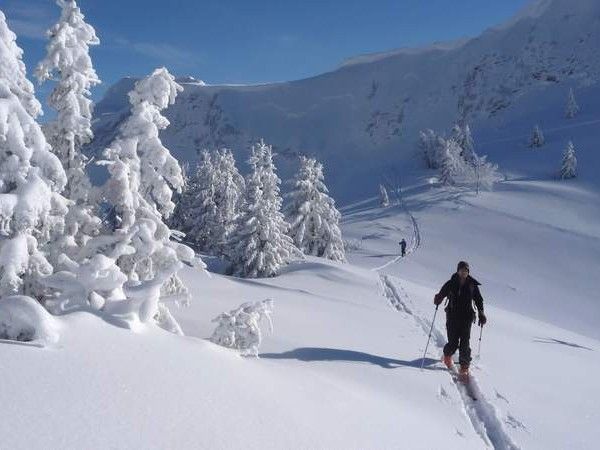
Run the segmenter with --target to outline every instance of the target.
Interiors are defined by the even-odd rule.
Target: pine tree
[[[288,215],[291,226],[290,234],[296,246],[306,254],[322,257],[338,261],[345,261],[345,252],[339,222],[341,215],[335,207],[335,202],[328,194],[328,189],[324,183],[323,166],[314,159],[302,157],[300,168],[296,176],[293,192],[290,194],[291,202],[288,208]]]
[[[575,117],[576,117],[579,112],[580,109],[576,101],[573,89],[571,87],[569,90],[566,107],[565,108],[565,116],[567,119],[571,119]]]
[[[538,148],[543,146],[545,142],[544,136],[542,131],[538,125],[536,125],[533,130],[529,146],[533,148]]]
[[[577,161],[575,149],[573,142],[569,141],[566,149],[563,155],[561,170],[560,175],[562,179],[566,179],[573,178],[577,176]]]
[[[388,207],[389,205],[389,198],[387,190],[383,184],[379,184],[380,202],[380,206],[383,207]]]
[[[105,195],[115,212],[116,219],[114,235],[132,249],[118,258],[118,266],[131,280],[144,282],[138,287],[127,292],[133,306],[138,305],[140,317],[144,322],[156,317],[165,317],[172,322],[167,307],[158,303],[161,297],[178,294],[187,295],[187,291],[176,274],[184,262],[195,263],[194,254],[190,248],[171,240],[172,232],[164,222],[171,214],[175,206],[172,200],[173,189],[180,192],[183,182],[182,171],[177,161],[163,145],[159,137],[159,131],[170,124],[161,112],[175,101],[178,92],[183,90],[165,68],[159,68],[147,77],[137,82],[129,97],[132,108],[131,115],[121,126],[117,137],[104,153],[110,176],[105,187]]]
[[[66,182],[66,176],[57,157],[52,153],[41,129],[35,119],[41,112],[41,108],[34,95],[33,86],[26,78],[21,49],[17,46],[15,34],[8,28],[4,14],[0,10],[0,297],[18,293],[30,294],[38,297],[42,295],[39,279],[52,273],[53,268],[39,248],[48,242],[50,235],[64,225],[62,217],[66,212],[65,199],[59,195]]]
[[[215,202],[215,194],[217,174],[211,153],[205,150],[201,154],[196,171],[192,178],[190,189],[187,194],[190,199],[183,203],[187,203],[187,210],[184,212],[185,216],[183,230],[186,234],[188,239],[196,245],[201,250],[209,253],[214,246],[216,237],[214,231],[217,213],[217,206]]]
[[[440,136],[438,136],[431,128],[420,132],[419,148],[423,155],[427,168],[434,169],[439,169],[445,152],[446,140]]]
[[[228,149],[222,149],[217,151],[214,157],[217,176],[216,178],[215,199],[217,211],[213,234],[219,238],[216,240],[214,250],[221,255],[227,254],[227,244],[234,229],[236,221],[240,213],[240,209],[243,201],[243,194],[245,186],[244,180],[236,167],[234,158],[232,152]]]
[[[57,3],[62,9],[60,21],[48,31],[49,39],[46,57],[40,62],[36,70],[36,75],[40,83],[58,77],[56,85],[49,99],[49,105],[57,111],[56,119],[51,122],[44,128],[45,134],[55,153],[60,159],[67,176],[67,182],[63,195],[72,202],[65,218],[65,231],[53,251],[73,257],[77,249],[85,244],[90,235],[97,235],[101,221],[93,214],[89,198],[92,187],[85,171],[87,158],[81,152],[82,146],[90,142],[93,137],[91,126],[92,110],[92,102],[90,98],[90,88],[100,83],[89,55],[89,46],[99,44],[94,28],[84,21],[84,17],[74,0],[58,0]]]
[[[456,178],[460,170],[460,154],[461,150],[460,146],[452,139],[447,140],[440,166],[440,171],[439,182],[443,185],[447,186],[456,184]]]
[[[252,155],[249,160],[251,171],[246,180],[245,201],[230,240],[231,250],[231,271],[238,276],[255,278],[276,276],[282,266],[288,263],[296,250],[291,239],[286,233],[289,227],[281,211],[282,200],[279,191],[280,180],[276,173],[272,158],[272,148],[261,141],[252,147]]]
[[[475,147],[474,141],[471,133],[470,126],[466,124],[463,131],[463,140],[460,144],[462,151],[461,155],[466,162],[471,165],[475,163],[476,156]]]

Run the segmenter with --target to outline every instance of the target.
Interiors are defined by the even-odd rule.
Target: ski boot
[[[465,383],[469,382],[469,366],[467,365],[461,364],[459,371],[459,380]]]
[[[446,367],[450,370],[452,370],[454,366],[454,364],[451,356],[446,356],[445,354],[442,358],[442,361]]]

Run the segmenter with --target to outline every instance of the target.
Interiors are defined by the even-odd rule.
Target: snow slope
[[[263,86],[207,86],[188,77],[180,100],[167,112],[172,125],[162,136],[181,160],[192,160],[203,146],[231,145],[242,163],[249,141],[261,135],[278,146],[282,173],[294,169],[297,153],[314,153],[326,162],[326,176],[343,208],[343,232],[352,245],[347,265],[312,259],[290,265],[278,279],[239,280],[214,273],[209,278],[187,267],[182,274],[194,297],[190,307],[174,310],[187,336],[182,338],[151,327],[135,333],[104,322],[101,317],[80,313],[54,319],[57,342],[0,342],[3,373],[0,388],[0,446],[8,448],[187,448],[484,449],[596,449],[599,439],[600,312],[595,285],[600,275],[600,153],[600,97],[598,52],[600,5],[595,1],[546,0],[514,20],[460,45],[359,59],[314,79]],[[474,276],[481,281],[489,321],[473,368],[473,390],[468,393],[438,363],[444,341],[444,313],[438,312],[423,372],[419,369],[434,310],[432,297],[462,258],[470,262]],[[434,172],[425,171],[413,151],[414,138],[421,127],[445,128],[462,113],[470,115],[478,150],[500,164],[506,178],[494,191],[477,196],[467,189],[438,189]],[[266,336],[259,359],[247,359],[209,342],[213,317],[247,300],[275,299],[274,335]],[[101,149],[127,114],[125,95],[135,81],[129,78],[114,86],[96,110],[96,141],[91,151]],[[580,178],[563,182],[554,179],[566,141],[574,140],[580,165]],[[379,209],[373,196],[384,174],[390,184],[401,182],[403,196],[386,209]],[[573,86],[582,111],[576,119],[566,120],[562,114],[568,86]],[[546,134],[546,147],[533,151],[525,145],[534,124],[539,123]],[[408,257],[400,258],[398,243],[403,236],[409,242]],[[473,328],[473,355],[478,353],[478,328]]]
[[[292,265],[277,279],[243,280],[212,273],[210,278],[187,268],[182,275],[196,297],[191,306],[174,311],[188,337],[179,337],[154,328],[135,333],[114,327],[89,314],[76,314],[59,319],[61,336],[57,343],[43,348],[11,342],[0,343],[3,371],[0,398],[19,409],[3,408],[0,413],[0,435],[6,448],[403,448],[592,449],[600,436],[596,424],[599,389],[593,374],[600,370],[600,340],[506,310],[501,292],[521,293],[521,278],[495,282],[491,273],[503,265],[494,257],[476,253],[476,246],[468,254],[475,276],[481,279],[490,323],[485,329],[480,358],[475,359],[473,368],[475,401],[437,362],[444,342],[443,319],[439,313],[424,370],[419,369],[433,310],[432,296],[450,273],[457,256],[442,247],[438,232],[450,223],[437,221],[458,205],[445,201],[428,209],[428,216],[415,210],[416,225],[403,207],[393,206],[384,210],[368,205],[356,205],[345,216],[346,235],[363,238],[361,250],[350,253],[350,264],[337,264],[311,258]],[[275,299],[275,333],[266,337],[259,359],[246,359],[206,341],[213,328],[210,319],[246,300]],[[399,259],[394,244],[399,236],[410,236],[409,256]],[[414,197],[407,193],[407,204],[437,192],[429,190]],[[452,220],[477,206],[458,207]],[[417,248],[413,233],[418,229],[421,240]],[[476,330],[472,345],[477,355]]]

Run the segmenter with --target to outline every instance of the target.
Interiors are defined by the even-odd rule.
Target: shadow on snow
[[[390,369],[401,367],[407,367],[420,368],[423,361],[421,358],[410,361],[389,358],[362,352],[349,350],[326,348],[316,348],[309,347],[305,348],[298,348],[290,351],[279,353],[267,353],[259,354],[260,358],[271,359],[294,359],[306,362],[322,361],[339,362],[348,362],[367,363],[379,366],[383,368]],[[425,358],[424,363],[424,367],[429,369],[438,370],[429,366],[438,363],[437,359]]]

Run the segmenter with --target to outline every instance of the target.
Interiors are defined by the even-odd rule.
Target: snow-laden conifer
[[[56,243],[53,253],[65,253],[73,257],[79,247],[85,244],[90,235],[97,235],[101,222],[93,213],[90,198],[92,187],[85,170],[87,158],[81,152],[82,146],[90,142],[93,137],[91,125],[92,113],[92,102],[90,98],[90,88],[100,83],[89,54],[89,46],[99,44],[94,28],[85,22],[84,17],[74,0],[58,0],[57,3],[62,9],[59,21],[48,32],[49,40],[46,57],[37,65],[36,75],[40,83],[49,80],[57,80],[49,99],[49,105],[57,111],[56,118],[44,127],[46,138],[61,161],[67,176],[67,183],[62,194],[71,202],[68,213],[65,218],[65,231]]]
[[[565,108],[565,117],[569,119],[576,117],[580,110],[579,106],[576,101],[574,91],[570,87]]]
[[[543,146],[545,142],[545,139],[543,133],[541,129],[537,124],[532,131],[532,137],[531,135],[529,146],[533,148],[538,148]]]
[[[188,293],[176,274],[184,262],[191,264],[195,261],[194,253],[189,247],[171,240],[173,233],[164,222],[173,213],[174,205],[172,198],[173,191],[179,191],[183,184],[182,171],[177,161],[160,141],[159,132],[170,124],[161,112],[175,101],[178,92],[183,90],[165,68],[159,68],[147,77],[137,82],[129,97],[132,108],[131,115],[122,125],[116,138],[104,153],[106,160],[101,163],[108,167],[110,177],[105,186],[105,197],[115,211],[115,236],[126,242],[133,250],[119,257],[116,264],[127,275],[130,282],[126,294],[132,305],[137,305],[139,317],[144,321],[161,316],[165,317],[165,305],[159,305],[159,298]]]
[[[389,205],[389,198],[388,193],[386,188],[383,184],[379,184],[379,196],[380,206],[383,207],[388,207]]]
[[[16,36],[7,26],[4,14],[0,11],[0,297],[12,294],[24,293],[39,297],[43,294],[39,285],[39,279],[52,273],[53,268],[39,248],[49,241],[51,235],[65,225],[62,218],[66,211],[66,202],[60,194],[66,182],[65,173],[57,157],[53,154],[35,117],[40,113],[40,107],[33,93],[33,86],[25,77],[25,67],[21,58],[22,52],[16,43]]]
[[[335,206],[335,202],[328,194],[328,190],[324,182],[323,166],[313,158],[302,157],[300,161],[300,167],[295,179],[293,190],[290,194],[291,201],[287,208],[290,227],[290,234],[297,248],[306,254],[341,261],[345,260],[345,252],[339,223],[341,215]]]
[[[214,250],[221,255],[228,253],[227,244],[232,233],[242,205],[245,183],[235,164],[235,160],[232,153],[229,149],[220,149],[214,156],[214,165],[217,176],[216,178],[215,197],[214,201],[217,208],[213,231],[214,236],[219,238],[215,240]]]
[[[462,149],[460,147],[453,139],[447,139],[443,155],[440,165],[439,174],[439,182],[443,185],[449,186],[457,183],[457,179],[461,174],[464,164],[460,155]]]
[[[238,276],[249,277],[269,277],[277,275],[282,266],[288,263],[293,255],[297,252],[291,239],[287,234],[289,227],[281,211],[280,180],[276,173],[273,162],[272,147],[261,141],[252,147],[252,154],[249,160],[251,171],[246,180],[246,187],[243,207],[230,240],[231,271]]]
[[[562,163],[561,168],[560,175],[562,179],[566,179],[573,178],[577,176],[577,161],[575,149],[574,144],[570,141],[569,141],[563,155]]]

